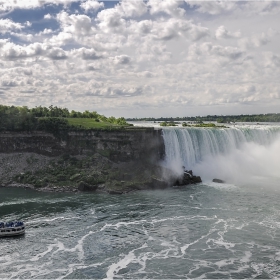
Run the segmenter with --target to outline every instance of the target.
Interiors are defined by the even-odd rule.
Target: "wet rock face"
[[[79,182],[78,186],[78,190],[80,191],[84,191],[89,192],[96,191],[96,190],[98,187],[98,185],[91,185],[84,182]]]
[[[184,172],[182,177],[177,179],[174,184],[174,186],[183,186],[191,184],[201,183],[202,181],[200,176],[197,176],[193,175],[193,173],[191,169],[190,171],[186,171]]]

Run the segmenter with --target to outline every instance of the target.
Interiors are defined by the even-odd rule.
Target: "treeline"
[[[95,111],[89,112],[91,111],[78,112],[74,110],[70,111],[66,108],[62,108],[55,106],[43,107],[41,106],[33,108],[29,108],[26,106],[12,106],[0,105],[0,131],[30,131],[39,130],[52,131],[65,130],[73,128],[77,129],[77,126],[70,125],[67,120],[67,118],[85,118],[94,120],[96,122],[105,122],[110,124],[119,125],[127,125],[125,118],[106,117],[99,114]]]
[[[170,117],[162,118],[164,117],[158,118],[129,118],[125,120],[129,121],[153,121],[166,122],[187,121],[199,122],[210,121],[215,121],[219,123],[240,122],[280,122],[280,113],[272,113],[270,114],[266,114],[244,115],[230,115],[226,116],[210,115],[205,116],[187,117]]]

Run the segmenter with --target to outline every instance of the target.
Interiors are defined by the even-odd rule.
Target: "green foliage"
[[[222,125],[217,125],[213,123],[206,123],[200,122],[196,124],[190,125],[192,124],[186,124],[188,123],[184,122],[182,124],[183,127],[198,127],[213,128],[227,128],[226,126]]]
[[[37,122],[35,116],[31,113],[29,112],[28,108],[24,106],[25,107],[6,106],[0,105],[0,131],[28,131],[36,129]]]
[[[129,118],[125,120],[130,121],[158,121],[163,122],[188,121],[197,122],[212,121],[216,121],[219,123],[240,122],[280,122],[280,113],[271,113],[269,114],[265,114],[243,115],[230,115],[226,116],[210,115],[205,116],[187,117],[178,117],[172,118],[174,117],[149,118],[151,117],[145,118]]]
[[[177,126],[175,122],[162,122],[161,121],[160,126]]]
[[[213,123],[205,123],[201,122],[203,123],[196,124],[193,126],[198,127],[218,127]]]
[[[99,120],[88,118],[67,118],[66,120],[68,121],[69,125],[70,125],[76,128],[92,129],[96,128],[100,129],[107,128],[111,128],[113,125],[111,123],[102,121],[101,123]]]
[[[31,131],[38,130],[50,132],[57,136],[62,138],[68,130],[105,129],[120,128],[126,126],[130,126],[124,118],[106,117],[97,113],[95,110],[91,112],[87,110],[83,112],[79,112],[72,110],[71,112],[66,108],[61,108],[52,105],[47,108],[41,106],[29,109],[29,108],[25,106],[21,107],[0,105],[0,131]]]

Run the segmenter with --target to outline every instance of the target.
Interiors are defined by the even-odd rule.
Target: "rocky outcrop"
[[[78,183],[78,190],[80,191],[84,191],[89,192],[96,191],[98,187],[98,185],[91,185],[86,183],[82,181]]]
[[[215,179],[212,180],[212,182],[219,183],[225,183],[225,181],[220,179],[215,178]]]
[[[193,175],[192,169],[188,171],[184,171],[183,175],[176,180],[174,184],[174,186],[185,186],[185,185],[201,183],[202,181],[200,176],[197,176]]]

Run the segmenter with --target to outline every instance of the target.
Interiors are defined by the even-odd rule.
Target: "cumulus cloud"
[[[195,114],[204,114],[202,108],[221,105],[232,106],[239,104],[277,104],[280,94],[279,80],[280,72],[279,29],[278,25],[280,12],[277,4],[262,2],[248,2],[204,1],[200,2],[167,0],[132,1],[126,0],[108,5],[94,0],[72,0],[20,1],[0,0],[0,11],[5,11],[0,20],[0,89],[10,94],[4,96],[9,104],[24,104],[29,106],[54,104],[82,110],[87,109],[115,111],[122,115],[118,108],[138,108],[138,113],[144,115],[152,115],[156,109],[159,115],[179,113],[186,116],[186,111]],[[42,20],[26,22],[18,18],[15,23],[13,9],[29,9],[29,13],[37,13]],[[46,3],[55,5],[52,13],[44,15]],[[136,111],[127,109],[125,114],[136,114]],[[37,94],[36,98],[30,98],[33,92]],[[159,112],[163,109],[170,111]]]
[[[278,33],[274,31],[276,30],[269,29],[268,31],[257,34],[255,34],[249,37],[241,38],[238,42],[239,46],[243,48],[244,49],[257,48],[267,44],[271,41],[271,39]]]
[[[90,17],[86,15],[77,15],[73,14],[69,15],[67,12],[63,11],[57,15],[57,20],[59,21],[64,32],[67,32],[79,35],[88,35],[92,30],[92,25]]]
[[[171,18],[171,19],[163,21],[158,21],[153,23],[152,33],[153,33],[155,39],[164,40],[171,40],[177,37],[182,37],[186,38],[190,40],[196,41],[208,36],[209,36],[209,29],[195,24],[191,21],[184,19],[177,19]]]
[[[238,8],[238,4],[237,2],[229,1],[200,1],[202,2],[196,1],[186,1],[190,6],[196,8],[198,12],[205,13],[213,15],[217,15],[219,14],[231,12]]]
[[[155,76],[152,72],[148,71],[144,71],[139,73],[136,75],[139,77],[151,78]]]
[[[18,31],[24,28],[25,26],[19,23],[13,22],[12,20],[8,19],[0,19],[0,33],[4,34],[5,33],[10,32],[14,30],[16,30]]]
[[[164,13],[176,17],[183,17],[185,14],[185,10],[181,8],[180,9],[180,4],[182,4],[182,1],[172,0],[163,1],[159,0],[149,0],[147,4],[149,8],[151,14]]]
[[[120,56],[116,56],[112,58],[113,62],[117,65],[122,65],[129,64],[131,62],[131,58],[129,56],[125,55],[118,55]]]
[[[38,0],[29,0],[25,1],[19,0],[20,1],[10,0],[0,0],[0,11],[9,11],[15,9],[34,9],[42,6],[48,4],[58,5],[63,4],[61,5],[67,6],[73,2],[77,2],[77,0],[42,0],[44,1]]]
[[[114,32],[123,32],[125,29],[125,21],[120,13],[117,9],[111,8],[113,9],[109,9],[103,10],[102,11],[98,13],[97,18],[98,25],[100,28],[102,30],[107,33]]]
[[[147,6],[145,2],[133,0],[134,1],[128,0],[123,0],[117,5],[116,10],[124,17],[139,17],[144,15],[147,11]]]
[[[87,13],[90,11],[96,11],[102,8],[104,8],[104,4],[103,2],[99,2],[95,0],[88,0],[88,1],[81,3],[80,7]]]
[[[44,19],[52,19],[54,17],[52,16],[48,13],[49,14],[44,15]]]
[[[66,53],[63,49],[46,45],[41,43],[35,43],[25,46],[18,45],[10,42],[6,42],[1,48],[1,51],[0,58],[4,60],[14,60],[30,58],[38,56],[43,56],[49,58],[53,60],[57,60],[66,59],[67,57]]]
[[[216,45],[214,45],[210,42],[206,42],[200,45],[194,44],[190,46],[189,51],[189,56],[195,58],[199,56],[218,56],[226,58],[232,60],[236,60],[240,58],[241,58],[244,53],[242,50],[236,47]]]
[[[114,84],[113,86],[102,88],[96,88],[96,85],[92,90],[87,93],[87,95],[94,96],[109,98],[127,97],[138,96],[142,95],[143,93],[143,88],[141,87],[126,87],[118,84]]]
[[[78,55],[82,57],[83,60],[97,60],[102,58],[104,56],[100,54],[98,54],[94,49],[90,48],[92,49],[81,48],[81,49],[76,50],[76,53],[78,53]]]
[[[239,38],[241,36],[241,32],[239,31],[233,33],[229,31],[225,28],[225,26],[221,25],[223,26],[218,27],[218,28],[215,33],[216,38],[218,39],[222,39]]]
[[[1,83],[2,86],[5,87],[15,87],[19,84],[14,80],[2,80]]]

